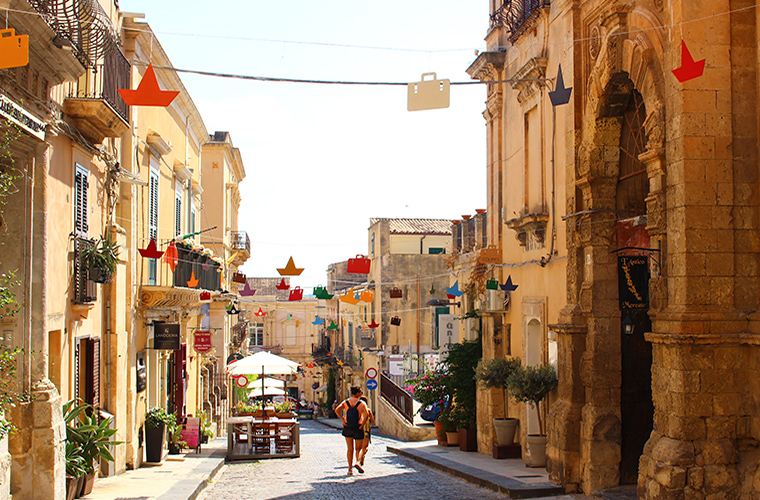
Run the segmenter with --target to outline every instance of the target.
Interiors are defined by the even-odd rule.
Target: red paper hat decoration
[[[174,242],[171,242],[168,246],[166,251],[164,253],[163,257],[163,261],[169,264],[171,271],[174,272],[176,267],[178,263],[178,254]]]
[[[26,66],[29,61],[29,35],[15,35],[15,30],[11,28],[0,30],[0,69],[5,69],[9,68]]]
[[[292,256],[291,256],[285,268],[277,268],[277,270],[281,276],[299,276],[303,272],[304,268],[296,268],[294,261]]]
[[[280,281],[282,282],[278,285],[276,285],[276,289],[281,290],[287,290],[291,287],[287,284],[286,283],[284,278]]]
[[[702,76],[705,64],[705,59],[695,62],[688,49],[684,41],[682,39],[681,50],[681,67],[678,68],[672,71],[680,83],[683,83],[689,80]]]
[[[146,249],[138,249],[142,257],[147,258],[159,259],[165,253],[162,251],[158,251],[157,248],[156,243],[154,238],[151,239]]]
[[[118,91],[127,105],[134,106],[154,106],[165,107],[169,106],[179,93],[179,91],[164,91],[160,89],[152,64],[149,65],[137,89],[133,90],[129,89],[118,89]]]
[[[380,326],[381,325],[377,324],[375,320],[373,319],[371,323],[367,326],[370,328],[376,328]]]
[[[198,286],[199,280],[195,277],[194,272],[195,271],[191,271],[191,279],[187,281],[188,288],[189,287],[190,287],[194,288]]]
[[[254,315],[258,317],[262,317],[266,315],[267,313],[263,311],[261,307],[259,309]]]
[[[255,294],[256,290],[250,288],[250,287],[247,281],[246,280],[243,290],[239,291],[239,295],[244,297],[248,296],[252,296]]]

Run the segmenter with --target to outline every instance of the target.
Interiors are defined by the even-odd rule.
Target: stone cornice
[[[500,78],[500,74],[504,67],[506,59],[506,52],[493,52],[489,51],[480,53],[474,62],[467,68],[466,72],[474,79],[482,81],[495,81]]]
[[[511,79],[511,84],[513,88],[519,92],[517,99],[522,104],[535,94],[543,84],[537,80],[545,78],[546,73],[547,59],[540,57],[534,57],[522,66]]]
[[[646,340],[654,344],[681,344],[702,345],[733,344],[760,345],[760,334],[746,332],[722,334],[665,334],[652,332],[644,335]]]

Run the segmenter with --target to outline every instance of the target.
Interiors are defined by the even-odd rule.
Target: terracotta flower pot
[[[447,444],[447,446],[459,446],[460,442],[460,436],[458,431],[450,432],[447,431],[445,434],[446,434]]]
[[[444,425],[440,422],[434,420],[434,425],[438,441],[438,445],[443,446],[447,446],[447,439],[446,434],[444,431]]]
[[[514,443],[514,438],[519,421],[518,419],[512,418],[494,418],[493,423],[495,430],[497,441],[499,445],[510,445]]]

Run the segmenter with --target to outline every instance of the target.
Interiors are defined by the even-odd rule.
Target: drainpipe
[[[554,253],[556,234],[555,181],[555,148],[556,126],[556,107],[552,105],[552,129],[551,152],[551,179],[552,185],[551,200],[551,218],[552,222],[550,251],[548,256],[542,256],[540,264],[543,268],[552,260]]]

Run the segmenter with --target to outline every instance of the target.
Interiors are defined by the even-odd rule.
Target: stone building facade
[[[567,237],[566,302],[549,328],[557,333],[560,384],[549,417],[548,469],[552,480],[572,491],[594,492],[623,483],[638,483],[639,498],[759,498],[758,440],[760,436],[759,335],[758,310],[760,294],[757,104],[758,16],[750,2],[728,1],[699,2],[658,0],[594,1],[492,2],[487,52],[479,57],[487,79],[527,79],[553,86],[561,62],[565,85],[573,88],[569,103],[553,108],[556,130],[555,158],[564,165],[564,196],[558,199]],[[689,61],[682,54],[682,40],[696,61],[706,60],[702,76],[680,82],[672,71]],[[509,66],[518,57],[534,59],[534,68]],[[552,137],[551,120],[544,125],[544,136]],[[641,300],[630,302],[626,295],[634,290]]]

